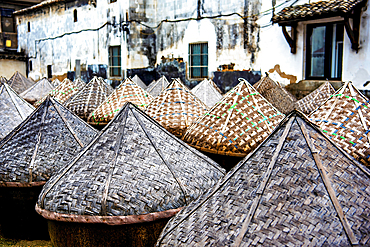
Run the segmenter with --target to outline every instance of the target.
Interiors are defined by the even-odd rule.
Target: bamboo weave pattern
[[[338,148],[306,119],[298,113],[293,113],[281,124],[275,130],[253,154],[241,162],[211,189],[171,219],[160,235],[157,246],[318,246],[350,246],[357,243],[361,246],[369,246],[370,220],[370,192],[367,188],[369,183],[369,170],[360,164]],[[338,213],[342,210],[348,225],[341,221]],[[324,167],[323,174],[319,170],[320,163]],[[318,153],[313,153],[311,144]],[[334,194],[330,194],[329,189],[333,189]],[[339,202],[335,207],[333,201]],[[352,238],[347,237],[347,232]],[[345,231],[344,225],[348,226]]]
[[[224,170],[216,163],[176,138],[129,102],[123,108],[98,136],[73,162],[53,176],[44,187],[40,195],[38,203],[39,207],[50,212],[87,216],[111,216],[140,215],[174,209],[186,205],[196,198],[205,190],[213,186],[224,174]]]
[[[181,83],[180,79],[174,79],[172,83],[158,96],[150,103],[145,112],[174,135],[181,137],[194,120],[203,115],[208,110],[206,105],[199,99],[189,91],[187,87]]]
[[[243,80],[225,95],[223,99],[214,107],[203,116],[195,121],[189,128],[184,135],[183,140],[192,146],[203,151],[225,155],[236,156],[245,156],[260,144],[273,130],[285,116],[277,110],[254,89],[248,82]]]
[[[310,120],[317,125],[334,142],[362,163],[368,166],[370,165],[370,150],[369,135],[370,117],[369,100],[364,96],[350,83],[347,83],[333,95],[321,106],[309,115]]]

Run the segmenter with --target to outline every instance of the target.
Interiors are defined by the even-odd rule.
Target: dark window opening
[[[73,12],[74,18],[74,22],[77,22],[78,18],[77,20],[77,10],[76,8]]]
[[[47,78],[52,78],[52,65],[47,65]]]
[[[197,43],[195,44],[189,44],[189,68],[190,78],[207,78],[208,76],[208,43]]]
[[[121,76],[121,47],[119,46],[113,46],[109,47],[109,74],[111,77],[120,76]]]
[[[306,42],[307,46],[306,52],[306,79],[318,79],[341,80],[342,72],[343,43],[344,29],[344,23],[329,23],[325,24],[316,24],[307,26],[307,38]]]
[[[109,0],[111,4],[112,3],[118,1],[116,0]]]
[[[32,71],[33,70],[33,66],[32,61],[29,61],[29,71]]]
[[[27,25],[28,25],[28,32],[32,31],[31,30],[31,26],[29,21]]]
[[[16,32],[15,27],[16,29],[15,21],[13,15],[14,9],[10,9],[0,8],[1,24],[1,31],[4,32],[14,33]]]

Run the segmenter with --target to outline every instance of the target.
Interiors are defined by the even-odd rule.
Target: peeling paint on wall
[[[281,78],[287,79],[291,82],[289,83],[296,83],[297,79],[297,76],[292,75],[288,74],[285,73],[281,71],[280,66],[279,64],[276,64],[273,69],[271,69],[267,72],[272,73],[276,72]]]

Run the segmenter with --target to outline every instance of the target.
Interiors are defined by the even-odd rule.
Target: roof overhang
[[[308,4],[287,7],[272,17],[271,22],[279,24],[282,28],[283,34],[288,43],[291,48],[291,53],[295,54],[296,50],[297,26],[298,22],[303,22],[317,20],[322,20],[330,18],[340,17],[344,19],[344,23],[347,34],[352,44],[352,49],[358,51],[359,47],[359,33],[361,13],[362,8],[366,5],[367,0],[331,0],[329,1],[321,1]],[[286,30],[286,26],[291,26],[291,34]],[[352,19],[352,26],[349,20]]]

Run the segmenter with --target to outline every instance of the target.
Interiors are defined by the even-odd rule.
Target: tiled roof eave
[[[279,24],[281,26],[287,25],[288,26],[294,23],[305,21],[307,21],[323,19],[336,17],[345,18],[343,17],[347,14],[341,13],[325,13],[325,14],[309,16],[300,17],[296,18],[292,18],[279,20],[274,20],[274,18],[271,19],[272,22],[275,23]]]
[[[357,9],[361,9],[365,5],[367,1],[363,0],[357,1],[355,0],[346,4],[350,6],[343,7],[342,2],[334,1],[327,1],[332,2],[325,5],[321,4],[324,2],[326,3],[326,1],[322,1],[309,4],[300,5],[287,7],[282,10],[271,18],[272,23],[277,23],[281,25],[296,22],[310,20],[320,19],[334,17],[351,17]]]

